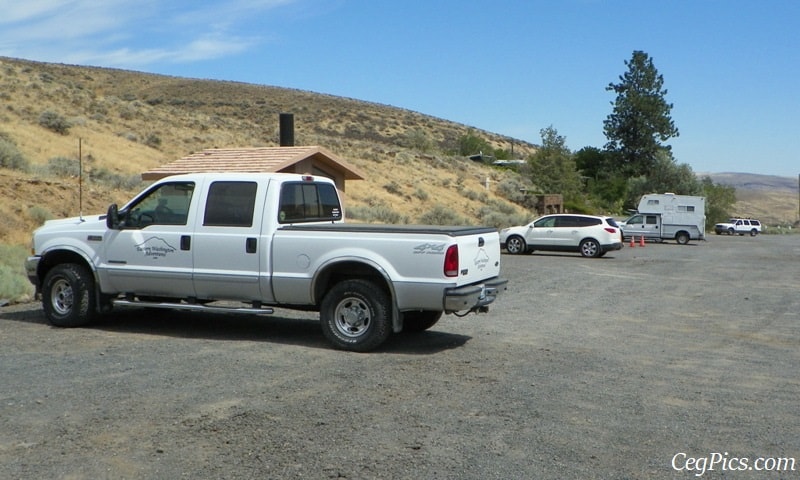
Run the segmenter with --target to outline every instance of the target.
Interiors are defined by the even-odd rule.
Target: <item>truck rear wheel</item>
[[[677,243],[681,245],[685,245],[688,244],[689,240],[690,240],[689,235],[685,232],[679,232],[676,236],[675,238]]]
[[[389,295],[381,288],[369,281],[358,279],[350,279],[336,284],[323,298],[320,310],[320,317],[323,334],[338,349],[361,352],[373,350],[385,341],[392,332]]]
[[[94,280],[90,273],[82,266],[75,264],[61,264],[52,268],[45,277],[42,290],[43,308],[47,320],[53,325],[61,327],[76,327],[88,324],[94,318],[95,312]]]

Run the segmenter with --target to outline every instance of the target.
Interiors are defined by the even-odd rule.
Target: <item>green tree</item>
[[[674,159],[669,151],[663,149],[656,153],[655,162],[648,174],[629,179],[625,207],[634,208],[642,195],[649,193],[662,193],[669,192],[681,195],[702,195],[702,187],[688,164],[678,164]]]
[[[491,154],[494,150],[487,141],[477,136],[470,130],[468,133],[459,137],[459,154],[465,156],[475,155],[480,153]]]
[[[574,202],[579,199],[581,188],[581,179],[574,160],[573,155],[566,145],[565,137],[559,135],[556,129],[551,126],[541,130],[542,145],[536,152],[529,157],[528,162],[531,168],[531,177],[534,184],[544,193],[561,193],[564,197],[565,202]]]
[[[599,211],[621,213],[624,200],[627,196],[628,178],[614,172],[612,164],[613,157],[609,152],[593,147],[586,146],[574,154],[575,162],[584,183],[584,187],[589,203],[595,206]]]
[[[730,218],[730,211],[733,205],[736,201],[736,192],[735,187],[727,185],[715,184],[709,176],[704,176],[700,182],[703,192],[703,194],[706,198],[706,226],[713,226],[714,224],[726,221]]]
[[[680,135],[670,116],[672,105],[665,100],[667,90],[663,88],[664,80],[655,67],[651,58],[643,51],[634,51],[631,60],[624,62],[629,70],[619,77],[620,83],[611,83],[606,87],[606,91],[614,91],[617,95],[613,104],[613,111],[604,122],[604,133],[608,141],[605,148],[614,154],[616,171],[629,176],[638,176],[647,174],[655,165],[659,151],[672,148],[662,143]]]

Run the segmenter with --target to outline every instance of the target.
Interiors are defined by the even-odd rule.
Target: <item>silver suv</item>
[[[578,252],[585,257],[601,257],[609,251],[621,249],[623,244],[621,231],[614,219],[609,217],[573,214],[554,214],[541,217],[526,225],[507,228],[500,230],[500,236],[501,246],[510,254],[522,254],[532,252],[536,250],[549,251],[571,251]]]

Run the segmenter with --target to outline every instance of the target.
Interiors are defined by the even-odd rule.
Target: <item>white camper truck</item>
[[[637,213],[633,215],[620,224],[625,238],[642,238],[652,241],[674,240],[680,244],[686,244],[691,240],[705,240],[705,197],[696,196],[676,195],[672,193],[663,194],[647,194],[642,197],[638,206]]]

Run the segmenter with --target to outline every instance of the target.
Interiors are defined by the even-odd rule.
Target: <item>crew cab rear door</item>
[[[194,288],[198,299],[237,299],[243,301],[261,300],[260,273],[265,270],[269,248],[262,240],[261,235],[263,208],[268,182],[243,179],[226,179],[211,181],[204,191],[192,240]]]

